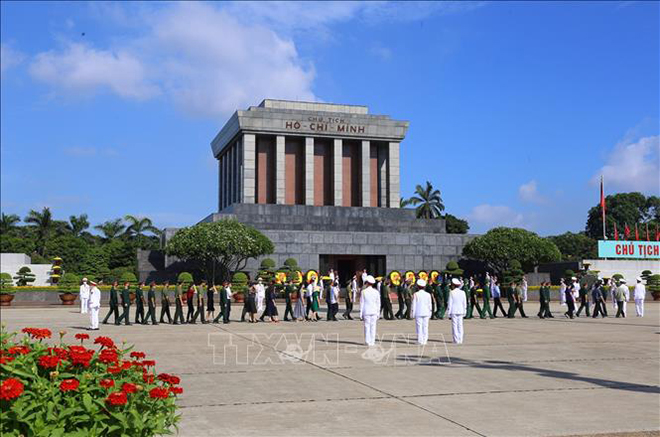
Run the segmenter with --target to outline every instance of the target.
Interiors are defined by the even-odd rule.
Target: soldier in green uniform
[[[284,289],[285,305],[285,310],[283,320],[287,321],[291,320],[287,317],[290,315],[293,319],[293,312],[291,296],[295,289],[290,278],[286,282]]]
[[[488,274],[486,274],[482,287],[483,293],[482,298],[483,296],[483,307],[480,316],[483,320],[486,316],[486,313],[488,313],[489,318],[493,319],[494,317],[491,311],[490,304],[491,293],[490,290],[490,278]]]
[[[137,324],[139,323],[144,324],[145,318],[144,305],[145,301],[144,300],[144,296],[142,288],[145,283],[141,282],[137,286],[135,292],[136,297],[135,300],[136,304],[135,323]]]
[[[200,316],[200,320],[202,324],[209,323],[205,319],[204,310],[205,312],[204,303],[204,297],[206,294],[206,281],[202,281],[199,286],[199,289],[197,286],[193,285],[196,291],[196,301],[197,309],[192,318],[192,323],[196,323],[197,317]]]
[[[469,312],[471,319],[474,315],[474,309],[480,317],[482,319],[486,317],[482,313],[482,309],[479,304],[478,293],[478,283],[476,283],[471,279],[470,298]]]
[[[150,318],[152,325],[157,325],[156,316],[156,306],[155,287],[156,285],[154,281],[151,281],[149,289],[147,295],[147,300],[148,310],[143,322],[144,325],[148,324]]]
[[[172,318],[170,312],[169,289],[169,281],[166,281],[163,285],[160,293],[161,301],[161,306],[160,323],[164,323],[164,317],[167,316],[168,322],[166,323],[172,324]]]
[[[129,287],[131,282],[125,282],[124,287],[121,293],[121,296],[123,311],[119,321],[123,319],[126,325],[131,325],[129,318],[130,312],[131,301],[130,300],[130,291]]]
[[[515,290],[514,292],[516,284],[513,282],[506,286],[507,299],[509,306],[507,312],[507,318],[513,318],[516,310]]]
[[[440,319],[444,319],[446,311],[449,298],[450,289],[449,288],[449,279],[447,275],[443,275],[443,280],[440,288],[442,307],[441,305],[439,316]]]
[[[120,325],[119,321],[120,319],[118,309],[119,305],[117,292],[116,287],[118,285],[117,281],[114,281],[111,288],[110,293],[110,297],[109,304],[110,308],[108,313],[104,319],[102,323],[106,324],[111,315],[114,314],[114,325]]]
[[[523,304],[523,295],[522,288],[516,283],[513,289],[514,301],[513,312],[511,316],[514,319],[516,311],[519,311],[522,318],[527,318],[524,311]]]
[[[381,300],[381,305],[383,309],[383,318],[386,320],[390,320],[394,319],[392,307],[389,295],[390,289],[389,285],[391,279],[387,278],[382,281],[380,288]]]
[[[540,309],[538,315],[539,318],[555,318],[551,313],[550,308],[550,282],[545,282],[541,284],[539,291]]]
[[[412,280],[406,280],[406,284],[403,288],[403,296],[405,304],[406,309],[403,315],[407,320],[411,320],[411,308],[412,298],[413,290],[412,292],[413,285]]]
[[[463,278],[462,281],[463,283],[462,288],[465,294],[466,301],[468,305],[467,306],[466,314],[464,319],[469,319],[473,318],[473,308],[471,296],[472,290],[474,287],[472,282],[470,278]]]
[[[174,320],[173,324],[176,325],[185,323],[183,313],[183,290],[182,292],[183,283],[179,281],[175,289],[175,311]]]

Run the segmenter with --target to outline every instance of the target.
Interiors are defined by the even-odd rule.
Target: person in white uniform
[[[88,308],[90,315],[90,330],[99,330],[99,318],[101,295],[100,291],[98,288],[96,283],[91,282],[91,288],[89,291],[88,304]]]
[[[264,309],[265,295],[265,286],[263,285],[262,278],[258,278],[258,283],[256,286],[256,299],[257,313],[262,313]]]
[[[431,295],[425,291],[427,284],[426,280],[418,279],[417,282],[418,291],[413,295],[412,304],[412,316],[415,320],[416,324],[417,343],[421,345],[426,345],[428,338],[428,330],[429,320],[432,313],[432,302]]]
[[[562,306],[566,306],[566,285],[563,278],[561,279],[560,280],[560,286],[559,290],[560,304]]]
[[[636,314],[639,318],[644,316],[644,302],[646,291],[644,284],[642,284],[642,277],[636,277],[637,282],[635,286],[633,296],[635,304]]]
[[[374,346],[376,337],[377,323],[380,311],[380,295],[377,290],[373,287],[375,283],[375,279],[371,275],[367,275],[365,279],[366,288],[362,292],[360,303],[360,317],[363,321],[364,326],[365,342],[368,346]]]
[[[461,281],[457,278],[452,278],[451,282],[452,288],[450,292],[447,307],[447,312],[452,324],[452,334],[454,343],[459,344],[463,344],[463,319],[466,313],[467,307],[467,301],[465,293],[461,288]]]
[[[527,302],[527,296],[528,288],[528,284],[525,276],[523,276],[522,283],[522,298],[523,302]]]
[[[90,287],[88,283],[88,279],[86,277],[82,279],[82,283],[79,289],[79,294],[81,305],[81,313],[85,315],[88,311],[88,303],[90,295]]]

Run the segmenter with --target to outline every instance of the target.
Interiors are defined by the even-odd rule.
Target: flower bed
[[[179,378],[172,375],[155,373],[155,361],[147,360],[143,352],[131,351],[132,347],[119,349],[110,338],[101,336],[95,338],[89,349],[84,342],[92,343],[89,334],[81,333],[74,335],[79,344],[68,345],[63,342],[64,332],[60,332],[60,341],[54,346],[43,341],[51,337],[51,330],[25,327],[22,338],[16,333],[6,333],[3,326],[0,336],[0,434],[4,436],[35,435],[95,435],[114,436],[133,435],[150,436],[171,433],[177,422],[175,399],[182,391]]]

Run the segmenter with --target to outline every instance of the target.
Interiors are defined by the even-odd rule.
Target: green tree
[[[86,252],[81,261],[80,268],[80,272],[87,277],[93,276],[99,280],[107,280],[110,274],[109,263],[109,257],[107,252],[103,247],[95,246],[97,247],[92,247]]]
[[[1,273],[0,274],[0,291],[10,290],[13,285],[13,282],[12,277],[9,273],[3,272]]]
[[[10,231],[16,228],[16,224],[20,222],[20,218],[18,215],[1,213],[0,224],[0,233],[5,234]]]
[[[76,273],[80,273],[81,263],[90,247],[83,239],[75,237],[70,234],[66,234],[55,237],[49,240],[46,247],[46,256],[52,258],[57,256],[63,259],[63,267],[65,271]]]
[[[137,259],[137,250],[131,242],[120,239],[113,239],[102,246],[104,252],[106,253],[108,261],[108,268],[113,269],[119,267],[126,267],[135,270]]]
[[[25,224],[26,223],[32,224],[36,232],[37,238],[37,251],[40,255],[44,255],[46,249],[46,245],[51,235],[55,230],[57,226],[48,207],[44,207],[41,212],[31,210],[24,219]]]
[[[168,254],[185,261],[196,263],[209,281],[213,280],[217,277],[222,281],[230,279],[232,272],[243,270],[248,260],[272,253],[274,249],[272,242],[265,236],[253,227],[245,225],[233,219],[225,219],[212,223],[203,223],[190,227],[180,229],[168,242],[165,249]]]
[[[3,232],[0,236],[0,251],[3,253],[17,253],[32,254],[36,249],[36,243],[34,239],[21,237],[20,236],[8,235]]]
[[[456,217],[451,214],[446,213],[444,217],[446,221],[446,232],[452,234],[467,234],[469,229],[469,225],[467,221]]]
[[[76,292],[79,291],[80,282],[81,278],[76,274],[71,272],[66,272],[58,282],[57,286],[58,286],[59,291],[66,293]]]
[[[112,220],[107,221],[100,225],[96,225],[94,228],[101,231],[106,241],[109,241],[119,237],[124,231],[126,227],[122,222],[122,219],[118,219]]]
[[[620,235],[623,235],[623,229],[626,224],[633,229],[635,224],[649,224],[649,228],[654,230],[656,225],[660,227],[660,198],[656,196],[651,196],[647,197],[641,193],[637,192],[622,193],[606,196],[606,220],[607,234],[609,239],[614,239],[614,223],[616,223]],[[602,238],[602,211],[599,203],[588,211],[588,216],[585,231],[587,236],[597,240]],[[644,229],[640,229],[640,237],[645,235],[646,230],[644,225]]]
[[[597,241],[589,237],[583,233],[577,233],[567,232],[560,235],[547,237],[556,245],[561,252],[563,261],[580,261],[584,259],[593,259],[597,257]]]
[[[409,203],[416,206],[416,218],[433,219],[441,217],[441,214],[444,209],[444,205],[442,200],[440,191],[436,189],[432,189],[434,188],[428,180],[425,187],[417,185],[415,190],[415,194],[409,199]]]
[[[16,281],[17,286],[26,286],[35,281],[36,277],[34,273],[32,273],[30,268],[26,266],[22,266],[14,277]]]
[[[83,231],[89,228],[90,224],[89,223],[87,214],[82,214],[78,216],[71,215],[67,224],[67,228],[73,235],[77,237],[81,235]]]
[[[126,215],[124,218],[129,224],[125,231],[128,236],[134,237],[138,243],[138,247],[144,248],[145,244],[145,232],[150,232],[156,235],[160,235],[161,231],[156,227],[155,227],[150,219],[145,217],[140,218],[132,215]]]
[[[500,276],[508,269],[510,260],[518,260],[525,271],[530,271],[535,266],[541,263],[558,261],[562,258],[560,251],[552,241],[540,237],[535,233],[519,228],[498,227],[490,230],[485,234],[475,238],[466,244],[463,250],[463,256],[484,262]]]

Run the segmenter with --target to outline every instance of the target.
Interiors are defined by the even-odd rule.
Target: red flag
[[[639,241],[639,235],[637,223],[635,223],[635,240],[638,241]]]
[[[616,221],[614,224],[614,239],[617,240],[619,239],[618,233],[616,225]]]
[[[647,241],[650,241],[650,237],[648,223],[646,223],[646,233]]]
[[[604,180],[602,175],[601,174],[600,195],[600,204],[602,212],[603,234],[603,239],[605,239],[606,233],[606,205],[604,193]]]
[[[629,241],[629,239],[631,232],[631,231],[627,223],[625,223],[624,232],[626,242],[628,239]]]

